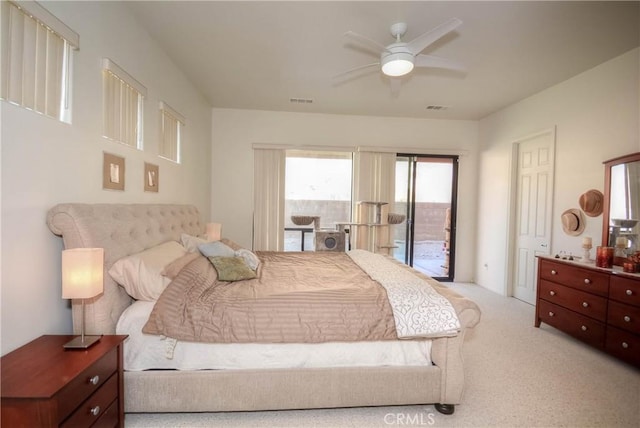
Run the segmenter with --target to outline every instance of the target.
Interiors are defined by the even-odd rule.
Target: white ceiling
[[[486,2],[482,1],[342,2],[297,2],[144,1],[128,3],[136,17],[214,107],[368,115],[477,120],[515,102],[609,60],[640,45],[640,2],[586,1]],[[388,30],[391,24],[402,21],[408,23],[408,31],[403,40],[408,41],[453,17],[461,18],[463,25],[424,51],[461,62],[467,66],[467,73],[430,69],[417,69],[403,78],[399,95],[392,96],[388,78],[378,70],[336,81],[333,76],[348,69],[378,61],[378,57],[362,49],[342,35],[349,29],[385,44],[394,42]],[[313,103],[290,103],[291,98],[313,99]],[[447,110],[427,111],[429,105],[445,105]]]

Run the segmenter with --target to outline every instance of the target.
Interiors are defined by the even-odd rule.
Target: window
[[[103,61],[103,136],[130,146],[142,149],[143,121],[143,102],[147,89],[111,60],[106,57]]]
[[[285,179],[285,251],[313,250],[313,224],[307,225],[295,225],[291,220],[291,215],[320,216],[320,228],[335,228],[335,222],[349,222],[351,218],[352,190],[352,152],[329,152],[289,150],[286,154]]]
[[[30,1],[17,4],[2,0],[2,75],[0,97],[9,102],[50,117],[69,123],[71,119],[71,100],[70,91],[72,50],[79,48],[79,36],[63,23],[36,2]]]
[[[160,137],[159,156],[180,163],[181,139],[181,130],[185,123],[184,117],[165,103],[161,101],[160,106]]]

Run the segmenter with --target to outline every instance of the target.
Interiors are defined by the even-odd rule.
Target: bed
[[[436,282],[433,286],[439,295],[444,296],[455,310],[460,326],[456,333],[423,341],[420,346],[426,346],[430,354],[428,364],[413,363],[410,358],[396,364],[347,362],[326,368],[323,363],[291,367],[275,354],[279,365],[228,367],[205,369],[197,365],[177,370],[164,366],[150,371],[144,367],[125,367],[125,412],[179,412],[240,411],[424,404],[434,404],[438,411],[448,414],[453,413],[456,404],[461,403],[464,387],[462,347],[466,331],[479,323],[480,312],[476,304]],[[65,248],[100,247],[105,249],[104,293],[86,301],[85,326],[87,334],[114,334],[123,314],[138,311],[137,330],[154,306],[150,303],[140,312],[141,302],[137,302],[107,273],[116,261],[170,241],[180,242],[182,234],[197,236],[203,233],[204,228],[197,208],[190,205],[152,204],[57,204],[47,213],[47,224],[53,233],[62,237]],[[81,302],[73,301],[72,308],[74,331],[80,332]],[[356,353],[369,353],[369,343],[351,344]],[[402,267],[415,275],[425,277],[410,268]],[[298,353],[288,350],[280,355]],[[130,346],[126,341],[125,350]]]

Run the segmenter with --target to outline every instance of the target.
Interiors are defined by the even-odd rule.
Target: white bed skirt
[[[373,367],[392,366],[431,366],[431,340],[411,340],[360,342],[337,342],[310,344],[213,344],[176,341],[159,336],[143,334],[142,328],[146,322],[155,302],[138,301],[127,308],[119,319],[115,333],[129,335],[124,347],[124,369],[128,371],[139,371],[153,369],[200,370],[207,369],[252,369],[277,368]]]

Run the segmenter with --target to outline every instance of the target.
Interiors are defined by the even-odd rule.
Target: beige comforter
[[[216,270],[205,257],[199,257],[185,267],[165,290],[157,302],[148,321],[143,329],[143,333],[156,334],[186,341],[229,343],[310,343],[334,341],[391,340],[397,338],[394,320],[385,289],[373,280],[344,253],[319,252],[299,253],[259,252],[261,262],[256,279],[233,282],[218,281]]]

